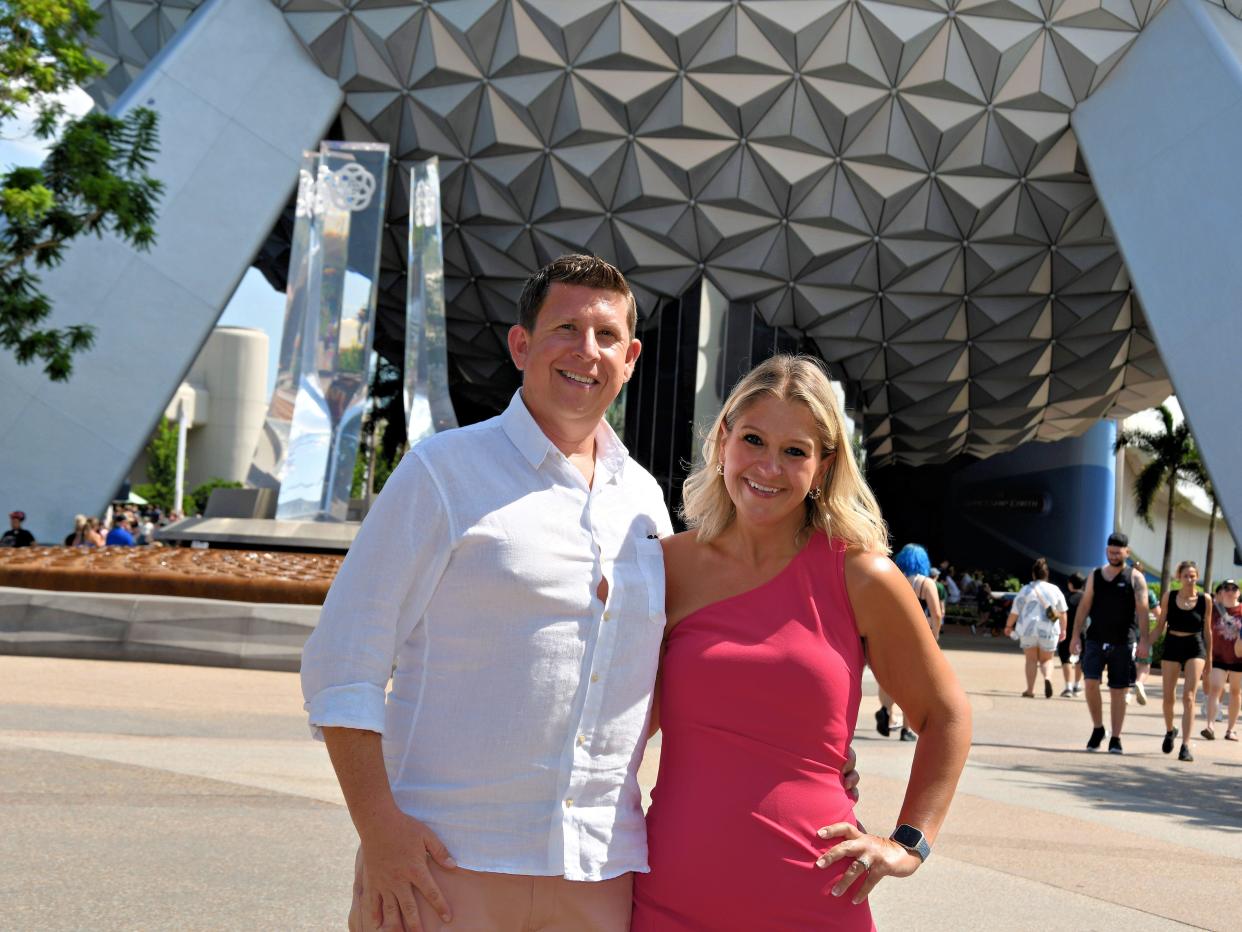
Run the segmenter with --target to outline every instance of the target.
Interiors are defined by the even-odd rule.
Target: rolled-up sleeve
[[[321,740],[323,726],[352,728],[384,733],[386,691],[398,651],[420,622],[452,553],[453,545],[451,516],[440,488],[417,452],[406,454],[370,510],[329,591],[317,625],[302,650],[301,683],[312,736]]]

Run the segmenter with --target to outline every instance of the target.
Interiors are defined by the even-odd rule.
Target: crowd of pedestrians
[[[154,506],[112,505],[102,518],[80,514],[75,516],[74,527],[63,539],[62,544],[67,547],[88,548],[108,546],[143,546],[155,542],[160,528],[180,520],[182,515],[174,511],[166,513]],[[27,547],[36,545],[37,540],[33,533],[23,526],[26,519],[25,511],[15,510],[9,513],[10,529],[0,536],[0,548]]]
[[[908,543],[893,558],[905,576],[937,641],[949,615],[970,620],[971,633],[1002,634],[1016,640],[1024,655],[1024,698],[1053,698],[1057,693],[1053,680],[1053,660],[1060,662],[1062,699],[1084,696],[1092,728],[1086,747],[1093,752],[1106,747],[1111,754],[1124,754],[1122,739],[1127,707],[1132,700],[1143,706],[1149,701],[1144,684],[1155,650],[1160,650],[1161,702],[1165,728],[1161,749],[1184,763],[1195,760],[1191,738],[1201,713],[1204,726],[1197,733],[1203,740],[1217,740],[1216,724],[1224,723],[1223,740],[1238,742],[1238,720],[1242,711],[1242,610],[1237,581],[1225,579],[1210,594],[1199,589],[1200,573],[1195,561],[1182,561],[1168,590],[1158,599],[1146,582],[1141,562],[1130,560],[1129,541],[1125,534],[1114,533],[1106,540],[1105,562],[1086,575],[1077,571],[1064,579],[1064,588],[1053,583],[1048,562],[1042,557],[1030,568],[1030,579],[1013,597],[994,591],[983,572],[957,573],[948,560],[932,566],[925,547]],[[898,730],[902,741],[917,739],[883,689],[875,715],[877,733],[887,736]],[[978,616],[950,610],[950,606],[974,604]],[[1196,694],[1201,685],[1205,699],[1200,714],[1196,708]],[[1179,682],[1182,694],[1180,716],[1175,720]],[[1104,687],[1108,690],[1108,723],[1104,715]]]
[[[1149,589],[1139,563],[1129,561],[1128,538],[1116,532],[1106,540],[1106,563],[1093,569],[1089,577],[1077,572],[1066,579],[1065,592],[1050,582],[1047,562],[1041,558],[1033,565],[1030,582],[1014,597],[1003,633],[1017,639],[1024,653],[1025,697],[1034,698],[1038,673],[1046,699],[1054,696],[1051,669],[1053,655],[1060,659],[1063,683],[1061,697],[1084,695],[1092,727],[1086,750],[1100,750],[1107,736],[1109,753],[1124,754],[1122,739],[1127,707],[1132,698],[1144,706],[1148,700],[1143,683],[1156,645],[1160,646],[1161,695],[1165,732],[1160,749],[1170,755],[1177,746],[1179,762],[1193,762],[1197,691],[1201,684],[1205,693],[1203,740],[1216,740],[1214,724],[1227,716],[1224,739],[1237,742],[1237,721],[1242,700],[1242,607],[1236,580],[1221,581],[1212,594],[1199,590],[1200,571],[1194,561],[1184,561],[1177,567],[1176,581],[1158,600]],[[1103,687],[1106,683],[1109,697],[1109,725],[1104,722]],[[1174,715],[1179,681],[1182,692],[1180,721]]]

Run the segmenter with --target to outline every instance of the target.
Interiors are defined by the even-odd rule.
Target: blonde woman
[[[755,368],[732,391],[704,444],[704,463],[685,483],[683,516],[691,530],[663,540],[666,569],[666,642],[657,700],[663,736],[659,774],[648,816],[649,874],[636,875],[632,930],[874,928],[866,898],[882,878],[912,875],[930,851],[955,789],[970,742],[970,711],[963,693],[937,646],[911,586],[889,558],[886,527],[854,460],[832,387],[817,361],[778,355]],[[858,715],[865,662],[925,739],[915,746],[913,771],[894,835],[864,833],[840,780]]]
[[[102,530],[102,525],[99,519],[95,517],[88,517],[82,546],[89,548],[101,547],[105,546],[105,537]]]
[[[87,517],[82,514],[77,514],[75,518],[73,531],[66,536],[63,542],[64,546],[73,547],[81,547],[86,546],[86,535],[88,523]]]
[[[1059,643],[1067,639],[1067,603],[1060,589],[1049,582],[1049,568],[1045,558],[1039,557],[1032,567],[1031,580],[1016,596],[1005,627],[1005,635],[1010,636],[1016,629],[1025,657],[1026,690],[1021,695],[1033,699],[1036,669],[1042,674],[1044,698],[1052,698],[1054,690],[1051,681],[1051,662]]]

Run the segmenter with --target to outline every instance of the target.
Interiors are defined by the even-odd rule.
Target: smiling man
[[[634,299],[621,273],[600,258],[565,255],[534,274],[524,288],[508,347],[524,381],[505,413],[485,422],[434,436],[411,450],[385,486],[338,574],[303,656],[302,679],[311,728],[324,738],[362,844],[352,927],[434,930],[454,916],[461,928],[625,931],[630,916],[631,872],[648,869],[638,775],[665,618],[661,537],[673,531],[660,488],[624,448],[602,417],[632,373],[640,352]]]

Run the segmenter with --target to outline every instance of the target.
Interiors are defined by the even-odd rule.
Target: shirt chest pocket
[[[641,539],[635,541],[636,557],[639,573],[646,591],[645,602],[639,605],[640,610],[645,609],[649,621],[663,626],[665,621],[664,607],[665,595],[665,582],[663,552],[659,539]]]

